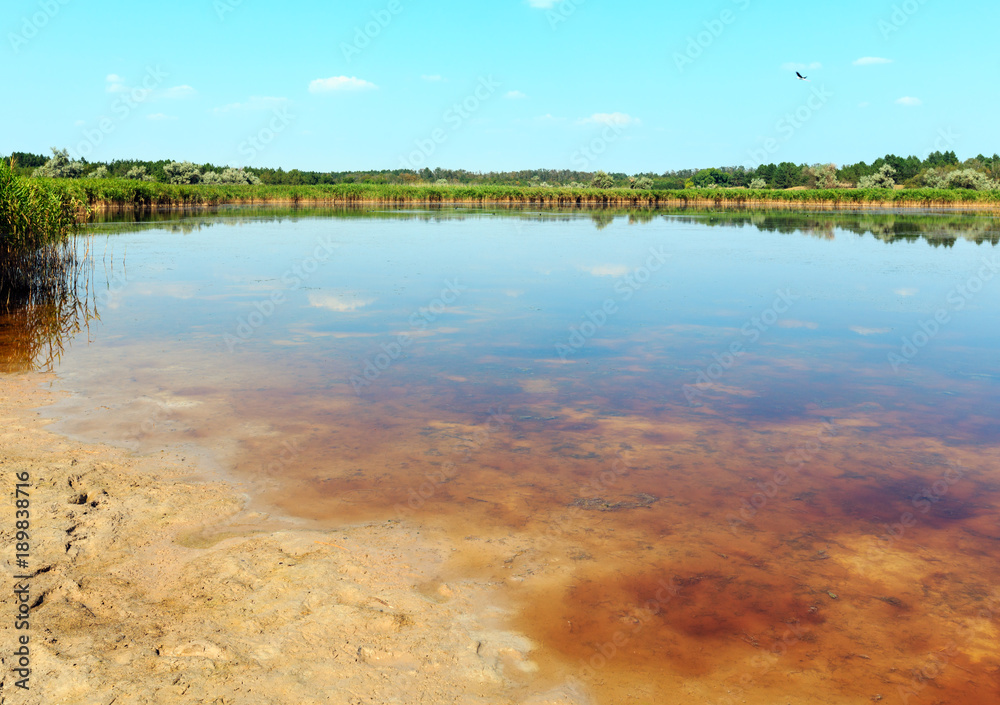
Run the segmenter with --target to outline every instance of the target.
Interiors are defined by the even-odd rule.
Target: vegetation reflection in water
[[[599,230],[618,219],[624,217],[631,223],[648,223],[660,218],[709,226],[751,227],[766,232],[815,234],[824,237],[840,230],[862,236],[872,236],[885,242],[922,239],[935,246],[948,245],[959,239],[995,245],[1000,244],[1000,218],[989,214],[947,211],[851,212],[795,212],[732,207],[719,209],[693,208],[662,209],[642,208],[635,209],[609,208],[533,209],[515,205],[478,208],[430,206],[419,209],[293,207],[283,206],[234,206],[139,210],[125,214],[106,211],[92,213],[88,230],[91,234],[125,232],[148,227],[177,227],[182,233],[217,223],[238,224],[268,220],[280,221],[304,218],[409,219],[429,221],[495,216],[502,216],[530,222],[577,219],[582,216],[590,218]]]
[[[410,305],[389,302],[378,322],[356,301],[316,293],[269,336],[252,339],[235,355],[223,355],[217,334],[229,317],[194,317],[224,295],[186,290],[170,303],[181,323],[126,324],[147,309],[127,299],[105,323],[115,346],[94,335],[105,372],[81,349],[61,367],[110,409],[93,423],[119,428],[143,450],[179,440],[236,440],[231,466],[269,491],[272,505],[319,522],[410,519],[447,530],[457,541],[449,577],[472,573],[493,577],[522,609],[521,628],[542,645],[542,668],[581,679],[612,703],[639,689],[655,702],[697,701],[787,702],[792,693],[828,694],[830,703],[932,696],[975,705],[996,702],[1000,564],[997,560],[999,497],[995,472],[997,404],[996,358],[965,367],[989,342],[962,331],[916,360],[920,372],[891,377],[880,332],[862,328],[846,343],[798,313],[714,385],[705,385],[692,405],[680,392],[732,337],[730,321],[746,316],[721,287],[734,268],[779,270],[788,263],[734,262],[731,247],[774,232],[769,247],[800,248],[819,261],[842,240],[929,270],[958,251],[994,256],[998,221],[988,216],[701,211],[333,210],[241,209],[151,214],[145,223],[94,223],[85,237],[128,242],[127,230],[148,230],[147,247],[172,230],[228,243],[236,255],[248,242],[200,231],[225,224],[313,225],[311,217],[349,218],[350,224],[463,223],[481,226],[493,219],[525,228],[519,248],[554,233],[533,228],[549,223],[583,226],[592,242],[616,246],[654,222],[691,248],[728,243],[703,290],[660,295],[650,317],[614,325],[571,360],[559,361],[551,346],[552,326],[588,305],[543,297],[549,312],[524,308],[498,321],[492,299],[463,298],[461,310],[437,319],[433,342],[416,345],[405,363],[358,396],[347,382],[397,329],[397,313]],[[393,271],[367,284],[378,288],[417,267],[392,249],[408,244],[401,236],[374,254],[366,251],[382,232],[346,230],[357,249],[342,255],[340,277],[375,262]],[[854,303],[893,321],[910,321],[898,308],[915,294],[908,292]],[[179,256],[207,259],[194,242],[174,241],[162,267],[191,266]],[[265,287],[253,269],[241,308]],[[844,285],[848,272],[823,270],[828,279],[815,287]],[[957,246],[952,252],[904,244],[913,240]],[[970,328],[990,322],[983,298]],[[822,322],[857,325],[819,307]],[[307,318],[304,312],[333,311],[337,318]],[[501,272],[489,286],[512,288]],[[880,284],[892,286],[893,278],[879,270]],[[475,227],[451,236],[477,238]],[[209,276],[193,268],[179,277]]]

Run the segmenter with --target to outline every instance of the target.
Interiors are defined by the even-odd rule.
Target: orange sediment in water
[[[538,659],[546,672],[582,679],[606,702],[625,702],[628,694],[658,702],[855,702],[908,696],[910,702],[993,703],[1000,692],[1000,566],[995,559],[1000,535],[1000,492],[987,457],[996,450],[977,441],[978,431],[952,427],[944,440],[916,433],[933,410],[890,413],[872,405],[814,410],[798,421],[730,418],[676,404],[561,405],[554,392],[539,400],[538,389],[559,387],[565,380],[535,381],[531,394],[507,394],[504,411],[471,418],[449,411],[450,395],[384,395],[364,401],[331,395],[293,412],[294,399],[269,394],[268,417],[284,419],[275,435],[246,439],[237,468],[276,483],[270,501],[292,514],[325,522],[404,519],[445,529],[454,539],[453,575],[476,573],[503,582],[519,613],[518,627],[539,643]]]

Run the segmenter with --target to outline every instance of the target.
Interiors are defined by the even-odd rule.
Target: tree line
[[[248,167],[236,169],[230,167],[168,160],[117,160],[109,162],[91,162],[71,159],[67,151],[53,148],[51,156],[21,152],[10,154],[20,175],[54,178],[114,178],[144,180],[178,184],[223,183],[298,185],[367,183],[377,184],[504,185],[509,186],[627,188],[670,190],[689,188],[884,188],[907,187],[967,188],[981,190],[1000,188],[1000,155],[978,156],[960,161],[954,151],[936,151],[923,158],[888,154],[869,163],[863,161],[850,165],[774,163],[754,167],[716,167],[633,174],[540,169],[500,172],[483,172],[438,168],[327,172]]]

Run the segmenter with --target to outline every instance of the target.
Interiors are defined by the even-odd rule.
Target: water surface
[[[76,395],[55,409],[65,431],[154,453],[168,445],[198,449],[257,488],[257,503],[326,526],[358,521],[404,520],[445,528],[457,542],[450,571],[497,579],[520,609],[519,627],[539,642],[543,673],[580,678],[605,702],[861,702],[994,703],[1000,697],[997,424],[1000,414],[1000,282],[997,220],[969,215],[698,213],[693,214],[484,211],[282,212],[279,216],[237,210],[114,227],[92,235],[98,313],[55,364],[60,386]]]

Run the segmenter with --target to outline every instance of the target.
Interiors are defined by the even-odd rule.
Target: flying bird
[[[799,80],[808,81],[807,77],[803,76],[802,74],[797,71],[796,70],[796,74]]]

